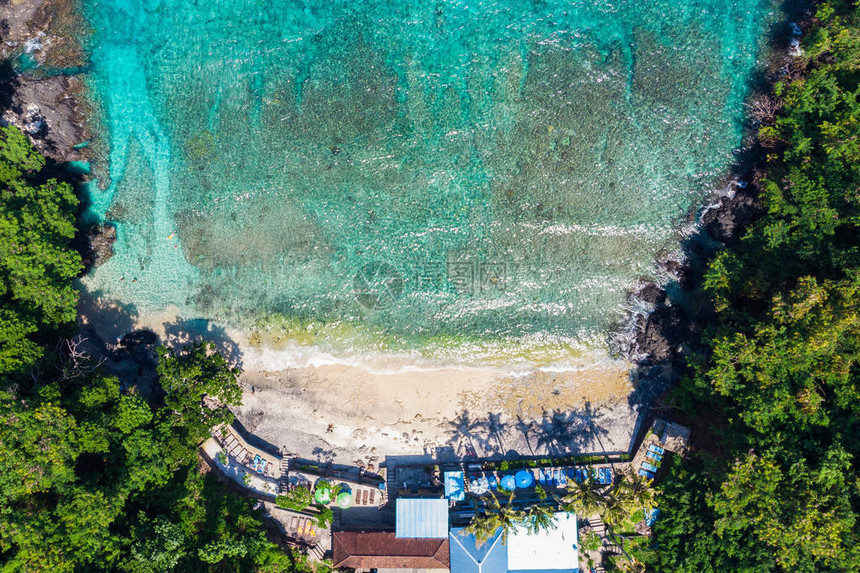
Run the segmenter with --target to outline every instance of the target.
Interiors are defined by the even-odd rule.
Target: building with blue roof
[[[450,573],[579,573],[578,560],[577,523],[575,513],[559,512],[555,514],[556,528],[532,533],[523,525],[517,526],[504,537],[501,528],[486,542],[478,544],[474,535],[466,532],[461,528],[452,528],[449,536],[450,558]]]
[[[461,528],[452,528],[449,536],[450,558],[451,573],[498,573],[507,571],[507,547],[503,542],[501,528],[497,531],[495,535],[482,544],[478,544],[474,535],[466,532]]]
[[[411,538],[418,539],[444,539],[448,537],[448,501],[443,498],[396,498],[396,526],[395,537],[401,539]]]

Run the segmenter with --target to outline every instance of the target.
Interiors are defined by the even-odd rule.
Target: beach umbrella
[[[516,481],[514,475],[506,475],[501,478],[500,483],[501,488],[509,491],[513,491],[516,486]]]
[[[487,492],[489,488],[489,483],[487,479],[483,477],[471,481],[471,490],[473,494],[479,495],[483,494]]]
[[[516,480],[516,486],[522,488],[528,488],[534,484],[534,478],[533,474],[529,471],[524,470],[520,470],[516,475],[515,482]]]
[[[314,495],[316,502],[323,505],[329,503],[331,500],[331,490],[327,487],[322,488],[317,488]]]
[[[353,499],[352,495],[348,492],[342,492],[337,495],[336,502],[335,502],[337,506],[344,509],[349,507],[352,505]]]

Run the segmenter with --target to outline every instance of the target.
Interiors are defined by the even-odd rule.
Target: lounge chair
[[[373,490],[371,489],[369,493],[369,504],[374,505],[375,505],[375,490]]]
[[[488,482],[490,490],[497,490],[498,488],[498,482],[495,475],[490,473],[487,477]]]
[[[661,447],[654,444],[650,444],[648,450],[663,455],[665,452],[664,448]]]
[[[565,471],[561,469],[555,471],[556,476],[555,480],[558,487],[567,487],[567,477]]]
[[[652,451],[647,451],[646,454],[647,457],[659,462],[662,460],[662,456]]]
[[[657,467],[647,462],[642,461],[642,468],[643,468],[651,472],[652,472],[656,473],[658,469]]]
[[[652,473],[643,469],[639,469],[637,473],[641,476],[645,477],[648,479],[653,480],[655,476],[656,475]]]
[[[538,471],[539,483],[543,485],[546,485],[548,481],[548,477],[544,469],[540,468]]]

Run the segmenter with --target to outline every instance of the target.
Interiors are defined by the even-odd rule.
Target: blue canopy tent
[[[465,498],[465,486],[464,471],[450,471],[444,473],[445,497],[456,502],[457,501],[463,501]]]

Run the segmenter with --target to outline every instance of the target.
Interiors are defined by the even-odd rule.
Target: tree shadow
[[[544,416],[543,420],[533,426],[537,439],[537,451],[544,449],[548,455],[560,457],[583,452],[586,448],[594,453],[606,451],[601,443],[600,436],[608,436],[608,431],[597,423],[598,414],[587,401],[582,410],[562,411],[556,411]]]
[[[139,313],[134,305],[120,302],[109,298],[101,291],[88,292],[79,288],[80,294],[77,307],[79,326],[82,334],[95,340],[107,348],[119,344],[124,336],[134,329]]]
[[[473,420],[468,410],[464,410],[452,420],[447,422],[448,427],[446,431],[450,436],[448,443],[454,450],[457,455],[462,458],[477,458],[478,454],[475,448],[475,440],[482,441],[474,432],[485,424],[480,420]]]
[[[240,346],[231,338],[223,327],[207,319],[201,318],[188,319],[184,318],[178,318],[173,322],[164,323],[165,335],[163,344],[172,350],[180,350],[184,347],[202,343],[211,343],[217,352],[223,356],[232,367],[242,368],[242,354]]]
[[[329,448],[325,448],[320,446],[315,446],[312,451],[312,454],[316,459],[317,462],[329,464],[333,463],[337,455],[333,449]]]
[[[498,458],[510,458],[546,456],[561,457],[584,453],[608,453],[600,439],[610,434],[600,423],[600,414],[587,402],[581,410],[555,411],[545,414],[541,420],[525,420],[521,417],[506,422],[503,412],[488,413],[486,417],[474,417],[465,409],[454,419],[448,422],[449,445],[460,460]],[[474,451],[474,443],[482,449],[479,453]]]

